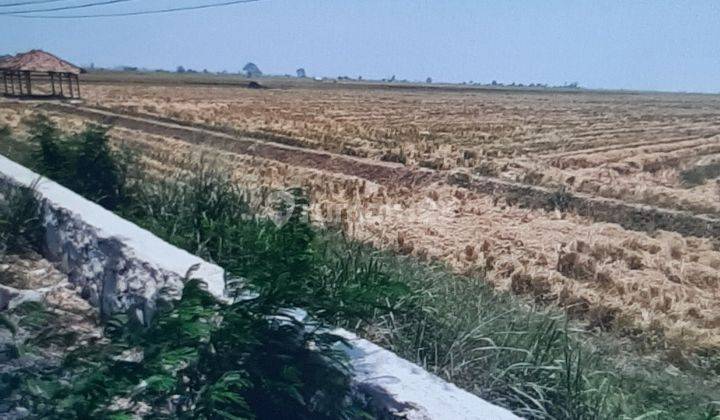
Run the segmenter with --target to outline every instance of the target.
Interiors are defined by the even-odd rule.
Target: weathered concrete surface
[[[204,280],[213,294],[222,296],[224,288],[224,270],[172,245],[143,229],[89,201],[54,182],[44,178],[0,155],[0,190],[18,186],[31,187],[37,182],[35,186],[43,211],[43,224],[46,230],[46,257],[59,262],[62,270],[69,276],[70,281],[81,289],[82,296],[86,298],[104,314],[135,308],[142,317],[151,316],[157,298],[178,296],[182,288],[182,281],[191,267],[196,267],[192,276]]]
[[[370,397],[372,402],[381,409],[398,418],[413,420],[447,419],[458,420],[510,420],[519,418],[507,410],[494,405],[431,374],[420,367],[372,343],[344,330],[337,330],[333,332],[346,339],[352,346],[348,351],[354,371],[353,383],[360,392]]]
[[[193,276],[206,282],[211,293],[222,299],[224,291],[224,272],[221,267],[207,262],[169,244],[147,231],[123,219],[52,181],[48,180],[0,155],[0,196],[10,188],[35,186],[43,211],[43,223],[46,229],[46,255],[59,262],[61,269],[91,303],[106,313],[136,308],[141,316],[146,317],[152,314],[156,299],[179,297],[186,272],[193,269]],[[371,397],[375,408],[390,415],[411,420],[452,419],[508,420],[518,418],[509,411],[491,404],[429,373],[420,367],[384,349],[345,330],[334,330],[335,333],[345,338],[352,346],[346,350],[355,373],[353,383],[358,391]],[[0,299],[5,292],[8,303],[14,296],[14,290],[0,290]]]

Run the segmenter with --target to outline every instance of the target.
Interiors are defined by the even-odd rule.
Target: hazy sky
[[[708,0],[676,1],[593,1],[371,0],[265,0],[255,3],[165,15],[75,20],[32,20],[0,16],[0,53],[13,53],[40,47],[82,65],[110,66],[123,65],[173,69],[179,65],[195,69],[238,71],[250,60],[267,73],[291,73],[303,66],[311,76],[361,75],[368,78],[396,77],[423,80],[429,76],[439,81],[536,82],[555,84],[576,81],[585,87],[720,92],[720,2]],[[217,2],[222,0],[138,0],[111,6],[83,9],[83,13],[137,10]],[[90,0],[70,0],[62,3],[17,7],[29,9],[68,4],[83,4]],[[0,0],[0,4],[16,2],[12,0]]]

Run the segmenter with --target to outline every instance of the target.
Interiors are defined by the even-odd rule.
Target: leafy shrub
[[[37,148],[34,154],[35,162],[35,168],[44,175],[58,182],[63,183],[68,180],[72,180],[72,160],[70,154],[70,150],[65,143],[61,142],[60,133],[55,123],[43,114],[37,114],[28,122],[29,128],[30,140]]]
[[[109,209],[114,209],[127,200],[126,184],[127,180],[128,154],[115,152],[109,147],[107,129],[96,125],[89,125],[83,132],[65,137],[59,131],[54,122],[40,113],[29,123],[30,141],[36,145],[35,156],[35,169],[44,175]]]
[[[125,315],[117,316],[108,322],[104,336],[110,339],[80,348],[69,354],[62,365],[47,372],[31,372],[21,377],[15,397],[37,417],[68,418],[102,418],[141,415],[146,417],[216,419],[220,418],[267,419],[287,418],[304,419],[355,419],[366,415],[359,405],[349,398],[350,388],[349,369],[339,348],[341,339],[312,324],[304,323],[283,312],[272,301],[262,298],[240,300],[229,304],[220,302],[207,292],[200,281],[188,280],[180,301],[165,304],[147,328]]]
[[[22,253],[26,251],[39,249],[44,231],[40,219],[40,209],[33,188],[9,188],[0,192],[0,255],[4,252]]]

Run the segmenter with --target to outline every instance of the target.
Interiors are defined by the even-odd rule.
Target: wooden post
[[[67,76],[68,80],[69,92],[69,97],[72,98],[74,97],[73,92],[72,75],[68,73]]]
[[[30,96],[32,95],[31,78],[30,72],[28,70],[26,73],[25,71],[25,75],[27,90],[27,95]]]
[[[19,70],[18,72],[16,72],[18,80],[19,96],[23,96],[23,81],[22,74]]]
[[[75,78],[77,90],[77,97],[80,98],[81,98],[80,89],[79,76],[77,75],[75,75]]]
[[[15,91],[14,80],[13,74],[11,71],[9,74],[10,80],[10,84],[13,97],[15,95]]]
[[[52,72],[48,72],[50,79],[51,88],[52,92],[52,96],[56,96],[55,86],[54,79],[54,73]]]
[[[5,71],[3,71],[3,80],[4,90],[4,94],[8,94],[9,93],[8,91],[7,76]]]
[[[59,81],[60,92],[60,96],[64,97],[63,84],[62,77],[63,73],[58,73]]]

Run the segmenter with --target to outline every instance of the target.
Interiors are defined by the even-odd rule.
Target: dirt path
[[[442,181],[482,193],[502,196],[519,205],[533,208],[553,206],[558,197],[563,199],[562,210],[571,211],[595,221],[617,223],[628,229],[642,231],[667,230],[698,237],[720,237],[720,219],[687,212],[625,202],[621,200],[596,197],[577,193],[561,197],[552,189],[491,178],[474,176],[465,173],[436,171],[431,169],[407,167],[403,165],[299,147],[225,132],[145,115],[132,115],[79,105],[48,102],[7,102],[0,102],[1,107],[24,107],[31,106],[48,111],[73,115],[96,122],[144,132],[150,134],[175,138],[195,144],[244,155],[268,159],[294,166],[319,170],[366,179],[391,188],[395,187],[418,188]]]

